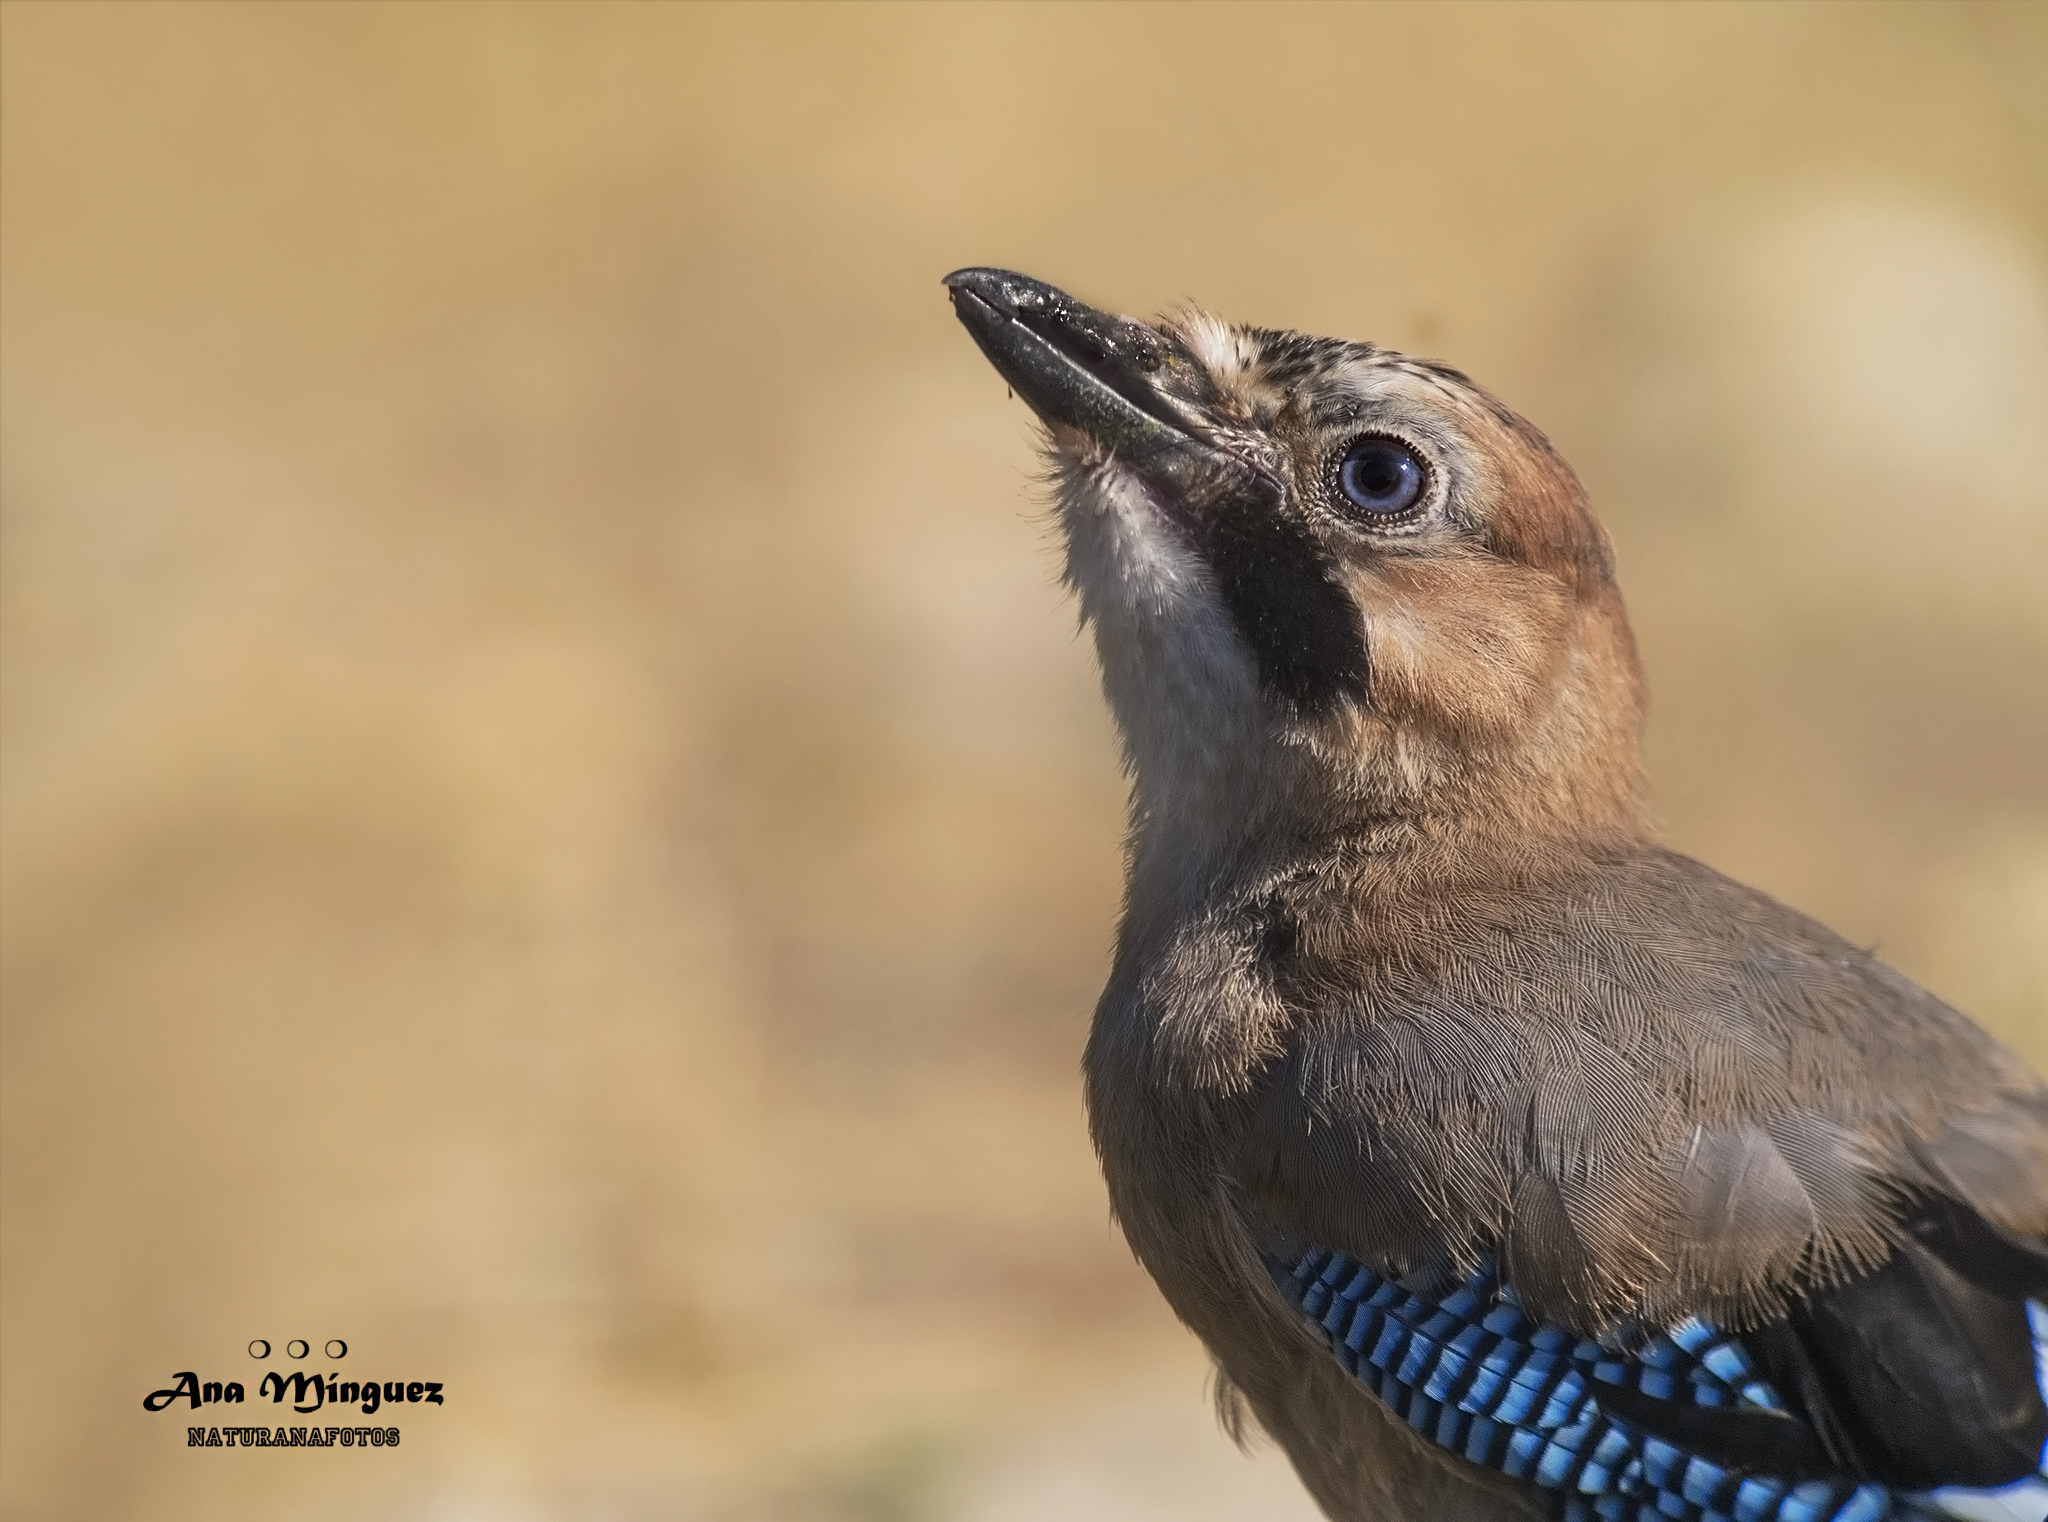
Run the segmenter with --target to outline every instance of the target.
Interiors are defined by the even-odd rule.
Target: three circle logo
[[[267,1359],[272,1351],[272,1344],[267,1340],[259,1338],[252,1341],[248,1346],[249,1355],[257,1360]],[[296,1359],[303,1359],[310,1354],[310,1346],[305,1340],[295,1339],[287,1343],[285,1349],[286,1356]],[[337,1360],[347,1356],[348,1344],[339,1338],[326,1342],[324,1352],[329,1359]]]

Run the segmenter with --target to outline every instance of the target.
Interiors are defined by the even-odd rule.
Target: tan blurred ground
[[[1230,316],[1409,345],[1457,361],[1550,429],[1605,504],[1655,684],[1654,767],[1675,842],[1826,917],[2048,1062],[2048,9],[2038,6],[1256,8],[9,4],[0,10],[0,428],[4,428],[4,1494],[8,1518],[692,1518],[883,1522],[1306,1517],[1284,1464],[1241,1460],[1208,1427],[1198,1355],[1159,1308],[1104,1217],[1072,1071],[1114,914],[1120,794],[1111,741],[1031,497],[1026,419],[954,324],[936,279],[961,263],[1008,263],[1137,312],[1192,295]],[[184,1413],[139,1409],[175,1369],[255,1382],[254,1337],[347,1338],[353,1375],[445,1380],[445,1408],[405,1408],[397,1452],[187,1452]]]

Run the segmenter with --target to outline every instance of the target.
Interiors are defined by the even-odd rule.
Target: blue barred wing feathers
[[[1651,1402],[1674,1415],[1705,1410],[1753,1415],[1763,1428],[1797,1425],[1741,1340],[1694,1317],[1624,1353],[1532,1319],[1490,1264],[1441,1299],[1421,1295],[1343,1254],[1311,1248],[1290,1262],[1268,1261],[1283,1297],[1316,1324],[1339,1362],[1423,1438],[1478,1465],[1534,1485],[1550,1496],[1560,1522],[1879,1522],[1941,1516],[1997,1516],[2035,1522],[2048,1510],[2048,1486],[2013,1487],[2007,1495],[1914,1496],[1838,1474],[1766,1472],[1725,1452],[1713,1457],[1658,1436],[1618,1413]],[[2048,1311],[2029,1307],[2037,1357],[2048,1370]]]

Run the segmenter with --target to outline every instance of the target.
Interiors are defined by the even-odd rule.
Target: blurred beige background
[[[6,4],[0,11],[0,427],[4,427],[4,1487],[8,1518],[734,1519],[738,1522],[1306,1519],[1284,1463],[1235,1453],[1208,1420],[1199,1353],[1160,1308],[1109,1224],[1079,1115],[1075,1063],[1115,912],[1121,782],[1033,489],[1027,419],[954,323],[937,278],[962,263],[1007,263],[1137,313],[1193,296],[1230,316],[1411,346],[1467,368],[1552,432],[1613,524],[1656,695],[1653,765],[1674,842],[1829,919],[2048,1063],[2048,10],[2038,5],[1262,7]],[[139,1408],[178,1369],[256,1383],[256,1338],[347,1338],[351,1376],[444,1380],[446,1406],[404,1408],[398,1451],[187,1451],[186,1412]]]

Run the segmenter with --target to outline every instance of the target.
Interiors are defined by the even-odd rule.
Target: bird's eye
[[[1361,513],[1381,521],[1410,514],[1421,501],[1429,481],[1426,469],[1414,451],[1394,439],[1368,438],[1356,442],[1342,458],[1338,471],[1338,485],[1350,505]]]

